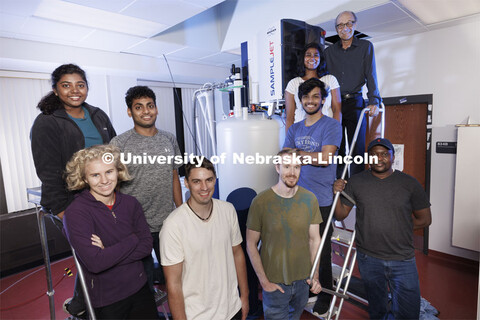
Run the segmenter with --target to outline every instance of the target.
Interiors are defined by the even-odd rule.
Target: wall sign
[[[457,148],[457,142],[453,142],[437,141],[436,144],[436,153],[443,153],[456,154]]]

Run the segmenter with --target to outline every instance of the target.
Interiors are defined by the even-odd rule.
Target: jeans
[[[367,293],[367,297],[369,304],[369,314],[371,319],[419,319],[420,307],[420,292],[418,275],[415,258],[398,261],[378,259],[359,252],[358,251],[357,258],[359,270]],[[389,290],[391,295],[391,306],[389,306],[388,295]]]
[[[272,292],[268,292],[262,289],[263,297],[264,318],[267,320],[276,320],[299,319],[308,301],[309,293],[309,286],[305,280],[296,280],[290,285],[278,284],[284,291],[286,293],[281,293],[278,289]]]

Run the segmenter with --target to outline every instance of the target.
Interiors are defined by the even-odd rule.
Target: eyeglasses
[[[349,21],[346,23],[342,23],[338,24],[335,26],[337,30],[343,30],[345,27],[352,28],[352,26],[357,22],[355,21]]]

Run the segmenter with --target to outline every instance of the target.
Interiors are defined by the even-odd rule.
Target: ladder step
[[[353,232],[335,227],[333,227],[333,230],[331,240],[336,241],[349,245],[353,242]]]
[[[327,319],[327,316],[323,317],[319,316],[318,314],[313,312],[313,308],[315,304],[315,302],[310,302],[305,306],[304,310],[308,312],[317,318],[322,319]],[[335,305],[332,316],[329,318],[332,318],[336,315],[338,311],[338,307],[336,306]]]
[[[335,264],[332,264],[332,275],[333,279],[336,283],[340,283],[340,278],[342,267]],[[348,277],[349,273],[350,273],[349,269],[346,269],[345,272],[344,277],[342,280]]]

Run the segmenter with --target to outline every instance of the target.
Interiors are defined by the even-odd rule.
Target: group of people
[[[85,271],[85,278],[96,317],[100,319],[158,319],[155,297],[161,294],[154,285],[154,267],[152,249],[163,267],[170,310],[174,319],[246,319],[249,312],[249,293],[245,255],[236,211],[232,204],[213,198],[217,178],[214,166],[207,158],[200,161],[193,158],[185,166],[184,183],[191,195],[183,204],[177,164],[122,164],[119,153],[150,154],[169,156],[181,155],[175,136],[154,126],[158,112],[154,91],[144,86],[131,87],[126,94],[127,115],[133,119],[133,128],[118,136],[106,114],[100,109],[87,104],[88,84],[84,70],[74,64],[59,66],[52,74],[52,91],[41,100],[38,106],[41,112],[34,122],[31,133],[33,157],[38,175],[42,182],[42,207],[62,229]],[[332,289],[331,248],[327,240],[318,268],[310,279],[310,273],[333,201],[334,193],[345,190],[356,203],[342,198],[335,208],[335,217],[341,221],[357,205],[357,245],[360,272],[367,291],[371,318],[385,318],[389,312],[396,318],[418,319],[420,299],[413,247],[413,229],[428,226],[431,221],[430,205],[423,189],[415,179],[392,168],[394,149],[387,139],[375,139],[368,147],[369,154],[378,156],[378,163],[347,180],[337,180],[336,166],[325,161],[343,145],[342,125],[349,131],[350,124],[364,106],[360,88],[367,82],[370,113],[375,116],[380,98],[376,83],[374,54],[371,42],[354,38],[356,19],[354,12],[343,12],[336,18],[336,28],[341,40],[323,52],[317,44],[307,44],[300,76],[292,80],[286,88],[287,133],[283,149],[278,154],[283,161],[276,165],[278,183],[256,196],[251,205],[247,219],[246,250],[262,288],[263,313],[266,319],[299,319],[309,298],[309,291],[318,297],[313,311],[321,317],[327,314],[331,297],[322,291],[322,287]],[[65,311],[78,318],[87,317],[82,290],[76,281],[74,296],[64,304]],[[314,162],[306,165],[297,159],[312,158]],[[393,297],[389,308],[388,292]]]
[[[263,306],[266,319],[298,319],[308,300],[308,283],[315,294],[320,288],[332,289],[331,242],[332,229],[325,225],[332,208],[334,193],[345,192],[355,203],[342,197],[334,209],[335,218],[340,221],[346,218],[355,204],[357,208],[355,228],[357,232],[356,245],[359,269],[367,295],[370,318],[418,319],[420,311],[420,294],[413,242],[413,230],[427,227],[431,222],[430,204],[424,190],[415,178],[393,169],[394,147],[388,139],[378,138],[368,144],[367,152],[379,160],[364,172],[365,164],[350,165],[351,179],[337,179],[343,172],[328,160],[338,152],[344,156],[347,142],[354,155],[362,155],[365,151],[366,121],[362,121],[355,145],[352,139],[362,112],[366,106],[370,116],[378,115],[381,100],[377,84],[373,46],[369,41],[357,39],[354,35],[357,18],[352,11],[344,11],[337,16],[335,26],[340,40],[324,51],[315,43],[307,44],[299,68],[299,75],[287,84],[285,93],[286,111],[286,138],[280,155],[293,158],[278,166],[279,182],[270,189],[259,194],[252,202],[247,221],[247,251],[263,290]],[[328,316],[332,296],[320,291],[312,312],[319,317]],[[313,279],[308,278],[320,240],[318,233],[327,237],[320,258],[319,270],[313,270]],[[367,86],[368,105],[364,102],[362,90],[363,85]],[[259,254],[257,245],[261,239],[262,248]],[[291,164],[293,159],[298,159],[299,163]],[[302,158],[310,159],[306,165]]]

